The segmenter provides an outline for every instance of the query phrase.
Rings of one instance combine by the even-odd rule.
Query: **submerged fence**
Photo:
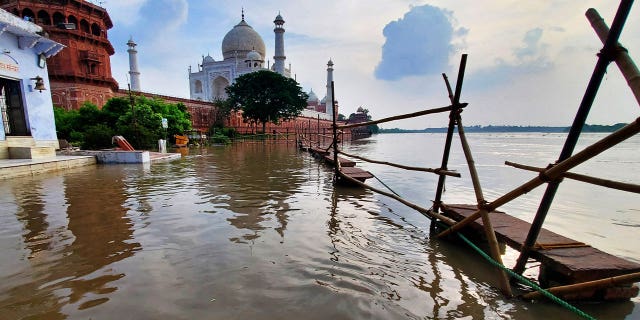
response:
[[[509,162],[504,163],[515,168],[538,172],[537,176],[491,202],[485,199],[462,121],[461,112],[469,104],[460,102],[467,55],[462,55],[455,90],[451,88],[447,76],[442,74],[451,103],[450,105],[363,123],[338,125],[335,120],[332,129],[331,144],[327,146],[319,140],[321,135],[323,140],[328,138],[324,132],[314,140],[305,135],[303,141],[309,145],[324,146],[325,151],[332,151],[336,180],[346,182],[366,188],[394,199],[432,219],[432,231],[438,224],[446,226],[436,236],[441,237],[456,233],[473,221],[481,218],[489,248],[489,255],[497,264],[496,271],[501,291],[507,296],[513,295],[509,279],[522,274],[532,251],[535,247],[537,239],[558,187],[564,178],[571,179],[633,193],[640,193],[640,185],[603,179],[569,172],[569,170],[628,139],[640,132],[640,117],[618,130],[608,135],[580,152],[573,154],[575,147],[608,65],[615,61],[621,69],[640,106],[640,73],[624,48],[617,42],[630,10],[633,1],[622,0],[610,30],[594,9],[589,9],[586,14],[604,44],[569,133],[557,161],[544,168],[535,167]],[[449,112],[449,120],[440,167],[432,168],[420,168],[369,159],[342,151],[339,147],[340,135],[342,130],[444,112]],[[367,162],[386,165],[407,170],[431,173],[439,176],[433,207],[426,208],[406,200],[397,194],[378,189],[350,176],[342,169],[339,155]],[[541,201],[515,266],[510,270],[503,266],[498,242],[492,223],[490,213],[507,203],[544,184],[547,188]],[[476,211],[465,219],[457,221],[441,213],[443,204],[442,199],[446,177],[460,177],[460,173],[447,169],[453,136],[456,127],[470,175],[476,199]],[[623,276],[571,285],[570,288],[550,288],[549,291],[572,292],[619,283],[631,283],[640,280],[640,273],[631,273]],[[528,299],[536,295],[527,295]],[[551,295],[545,291],[545,295]]]

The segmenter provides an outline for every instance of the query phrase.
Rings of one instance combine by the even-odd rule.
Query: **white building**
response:
[[[46,62],[46,58],[53,56],[62,50],[64,46],[44,36],[42,27],[28,21],[23,20],[4,10],[0,9],[0,119],[0,159],[13,158],[30,158],[55,156],[55,150],[58,146],[51,94]]]
[[[225,88],[234,83],[236,78],[244,74],[260,70],[271,70],[291,79],[291,69],[285,66],[286,59],[284,41],[284,19],[279,13],[274,20],[275,49],[273,59],[273,65],[265,64],[266,51],[265,44],[262,38],[245,20],[243,11],[241,21],[226,34],[222,42],[223,61],[216,61],[209,55],[203,56],[202,62],[194,73],[189,67],[190,98],[195,100],[210,101],[227,98]],[[308,106],[301,116],[325,119],[331,119],[331,95],[330,84],[333,79],[333,63],[330,59],[327,66],[327,94],[320,102],[313,91],[309,92]]]
[[[189,73],[190,91],[190,98],[196,100],[211,101],[228,98],[224,89],[234,82],[236,78],[244,74],[260,70],[268,70],[269,66],[265,65],[266,49],[263,39],[245,20],[243,12],[242,20],[229,31],[223,39],[222,46],[223,61],[216,61],[209,55],[203,56],[202,63],[198,65],[198,70],[193,73],[190,67]],[[274,58],[275,63],[271,69],[287,77],[291,77],[291,70],[285,67],[284,42],[284,20],[279,13],[274,22],[275,26],[276,52]]]

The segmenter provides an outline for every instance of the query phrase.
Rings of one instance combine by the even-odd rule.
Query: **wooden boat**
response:
[[[176,135],[178,134],[174,135],[175,140],[175,144],[173,144],[177,147],[186,147],[189,142],[189,138],[185,135]]]

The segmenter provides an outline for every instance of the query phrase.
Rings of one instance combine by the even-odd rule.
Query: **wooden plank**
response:
[[[350,177],[360,181],[363,181],[370,178],[373,178],[373,175],[369,172],[359,168],[353,167],[342,167],[341,170],[342,173]]]
[[[311,153],[324,156],[325,155],[329,154],[329,151],[325,150],[328,148],[322,147],[310,147],[309,150]]]
[[[338,157],[338,161],[339,161],[341,167],[354,167],[356,166],[356,162],[342,157]],[[329,153],[329,154],[324,156],[325,161],[331,165],[335,165],[334,162],[334,158],[333,153]]]
[[[541,248],[533,250],[531,257],[542,262],[544,268],[553,270],[553,272],[563,275],[569,283],[576,283],[640,271],[640,264],[617,257],[587,245],[580,246],[580,242],[563,236],[543,228],[540,233],[537,243],[541,245]],[[529,223],[500,211],[493,211],[489,215],[498,239],[516,250],[520,250],[526,238],[527,233],[530,227]],[[443,215],[458,221],[473,214],[477,209],[477,205],[459,204],[445,204],[443,208]],[[468,226],[481,236],[484,232],[481,219],[479,219]],[[563,249],[562,245],[568,246]],[[545,250],[545,246],[550,247]]]

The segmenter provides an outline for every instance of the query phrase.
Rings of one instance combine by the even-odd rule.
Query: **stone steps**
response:
[[[30,147],[8,147],[9,159],[40,159],[53,158],[56,156],[55,147],[39,147],[34,146]]]

